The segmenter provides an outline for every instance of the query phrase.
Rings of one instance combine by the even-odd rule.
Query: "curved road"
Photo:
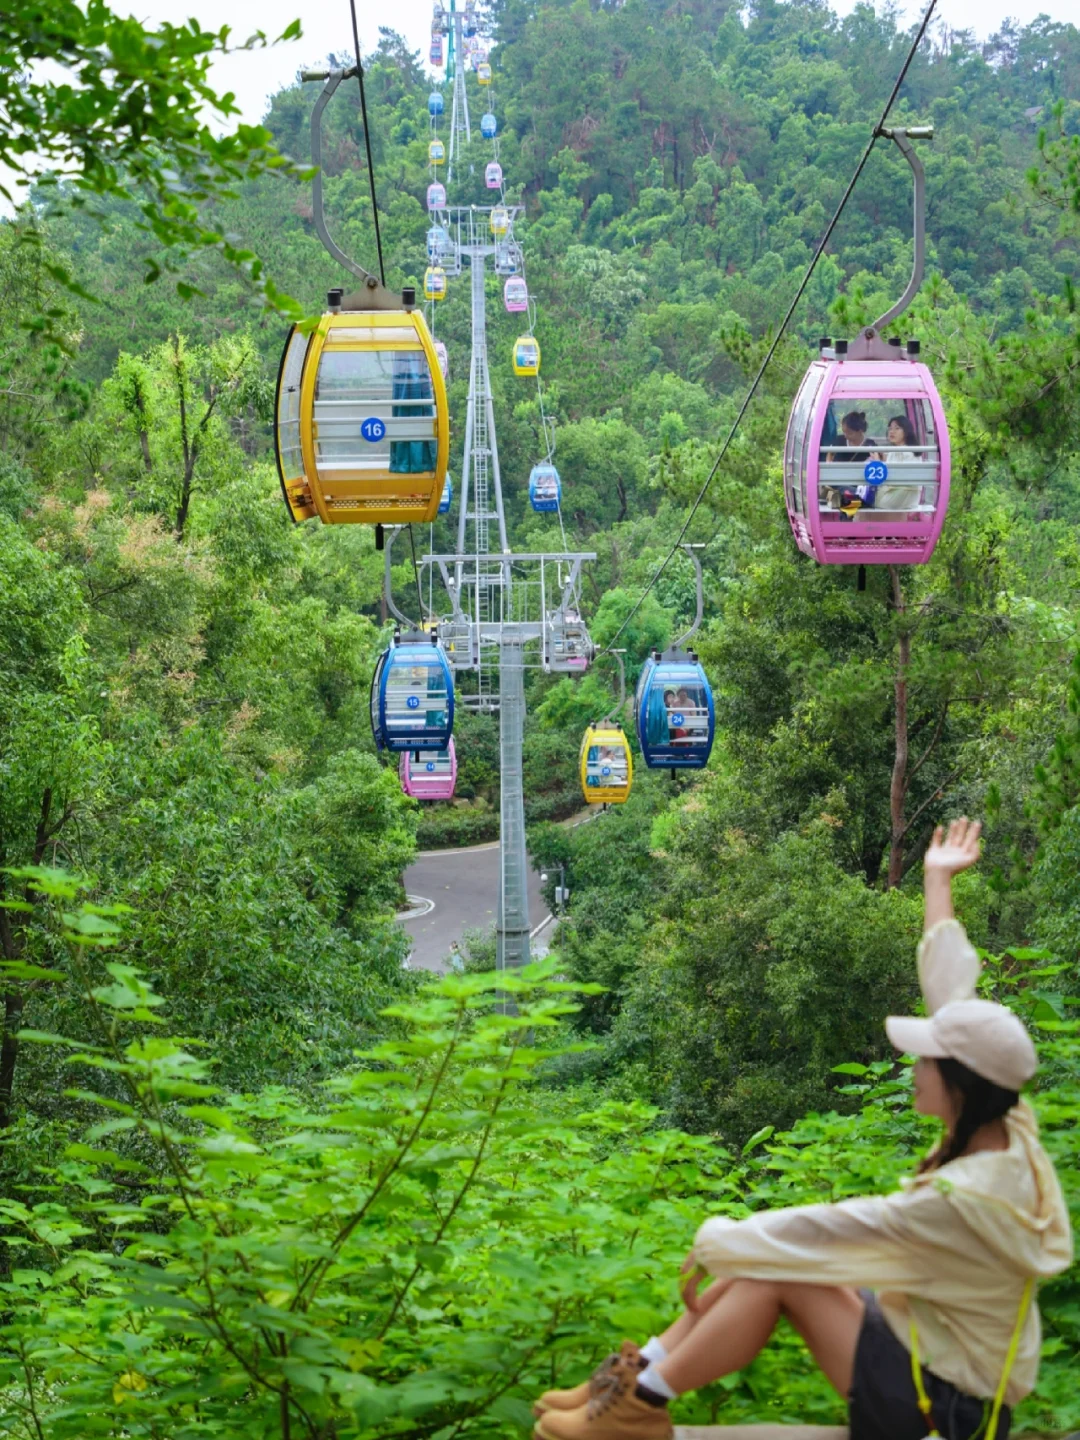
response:
[[[431,910],[400,922],[414,941],[409,963],[412,968],[445,972],[452,945],[459,945],[466,930],[487,930],[495,925],[499,882],[499,842],[467,848],[421,852],[404,874],[405,888],[411,899],[433,901]],[[550,929],[548,909],[540,894],[540,876],[530,868],[528,887],[530,924],[533,930],[533,954],[539,953]]]

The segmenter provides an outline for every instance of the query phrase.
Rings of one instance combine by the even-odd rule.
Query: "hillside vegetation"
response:
[[[371,533],[288,523],[275,474],[270,420],[288,296],[309,313],[341,278],[315,238],[306,168],[313,83],[274,95],[263,131],[186,157],[224,176],[173,212],[156,160],[123,185],[42,184],[0,234],[0,934],[5,987],[1,1069],[0,1425],[20,1437],[333,1438],[516,1433],[537,1387],[580,1374],[621,1335],[657,1332],[675,1302],[675,1272],[699,1216],[889,1188],[929,1140],[883,1036],[882,1017],[917,1004],[913,957],[921,923],[920,858],[934,823],[960,812],[986,817],[985,861],[957,887],[961,916],[988,959],[986,985],[1036,1027],[1045,1066],[1034,1097],[1073,1205],[1080,1206],[1076,1005],[1080,1003],[1080,318],[1080,31],[1043,19],[988,41],[935,29],[913,64],[892,120],[930,124],[927,283],[898,331],[918,337],[941,386],[953,443],[953,501],[933,562],[901,576],[814,565],[795,552],[780,492],[780,448],[791,398],[818,336],[849,334],[899,294],[911,265],[909,173],[879,144],[688,538],[703,545],[707,619],[696,641],[716,695],[718,739],[707,771],[675,783],[638,765],[629,803],[573,830],[580,733],[616,700],[609,660],[578,680],[529,671],[525,780],[530,852],[572,892],[549,958],[516,983],[516,1014],[498,1004],[482,938],[464,972],[429,984],[404,968],[405,938],[392,919],[416,845],[469,843],[498,833],[497,721],[467,715],[457,727],[460,803],[418,811],[371,740],[367,691],[388,633]],[[503,3],[490,7],[500,147],[536,298],[568,543],[598,552],[584,577],[583,612],[598,646],[610,642],[672,544],[877,119],[911,37],[865,4],[841,21],[822,3]],[[424,269],[428,75],[388,29],[366,72],[388,283],[419,283]],[[536,396],[509,369],[514,327],[492,283],[488,328],[503,480],[517,549],[563,548],[557,518],[529,510],[526,475],[542,452]],[[838,1406],[790,1335],[741,1374],[683,1401],[682,1419],[837,1418]],[[1020,1426],[1056,1434],[1079,1424],[1080,1293],[1070,1275],[1045,1288],[1046,1361]],[[374,233],[355,91],[343,86],[326,117],[329,224],[346,251],[374,263]],[[675,559],[620,635],[631,685],[646,654],[686,628],[695,607],[690,564]],[[460,474],[469,336],[467,284],[454,282],[437,321],[450,350],[453,474]],[[405,544],[393,572],[400,606],[417,604]],[[480,142],[462,202],[485,200]],[[453,547],[441,520],[416,546]]]

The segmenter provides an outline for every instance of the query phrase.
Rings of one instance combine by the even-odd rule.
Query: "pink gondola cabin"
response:
[[[453,799],[456,781],[457,766],[454,742],[451,738],[447,749],[427,751],[405,751],[401,753],[399,764],[399,776],[404,793],[419,800],[433,801]]]
[[[948,504],[950,481],[950,446],[943,406],[929,369],[918,358],[918,342],[883,341],[875,333],[862,335],[849,346],[822,341],[821,356],[807,370],[789,419],[784,456],[784,487],[788,515],[797,544],[803,552],[824,564],[921,564],[929,560],[939,537]]]

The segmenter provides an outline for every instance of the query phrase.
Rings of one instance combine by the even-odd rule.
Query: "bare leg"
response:
[[[743,1368],[764,1348],[781,1314],[785,1314],[807,1344],[825,1376],[842,1397],[846,1397],[851,1387],[855,1351],[864,1311],[863,1301],[854,1289],[740,1279],[730,1283],[712,1308],[694,1319],[657,1371],[678,1395],[699,1388],[721,1376]],[[665,1334],[670,1335],[682,1325],[683,1318]]]
[[[682,1343],[691,1331],[734,1282],[728,1278],[712,1282],[707,1289],[698,1296],[698,1311],[686,1310],[673,1325],[661,1334],[658,1338],[669,1355]]]

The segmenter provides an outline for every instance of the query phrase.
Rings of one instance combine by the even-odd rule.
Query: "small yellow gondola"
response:
[[[429,163],[436,165],[441,165],[445,162],[446,155],[444,143],[440,140],[434,139],[429,143],[428,150],[428,155]]]
[[[323,315],[311,335],[294,326],[285,347],[278,378],[275,435],[281,484],[292,518],[298,522],[317,515],[326,523],[400,523],[433,521],[442,495],[449,457],[449,430],[446,391],[434,345],[422,312],[415,309],[360,310],[363,292],[339,302],[342,308]]]
[[[505,235],[509,227],[509,214],[507,208],[502,206],[496,206],[491,209],[489,224],[493,235]]]
[[[539,374],[540,368],[540,349],[539,342],[531,335],[519,336],[515,342],[512,354],[513,373],[520,376],[534,376]]]
[[[492,74],[491,65],[486,62],[480,62],[476,68],[477,78],[480,85],[490,85],[492,80]]]
[[[447,278],[445,269],[440,266],[430,266],[425,270],[424,285],[424,294],[426,299],[437,302],[445,298],[447,291]]]
[[[580,755],[580,775],[583,797],[588,804],[621,804],[627,800],[631,791],[633,767],[630,747],[626,736],[620,727],[605,722],[587,728],[583,739]]]

